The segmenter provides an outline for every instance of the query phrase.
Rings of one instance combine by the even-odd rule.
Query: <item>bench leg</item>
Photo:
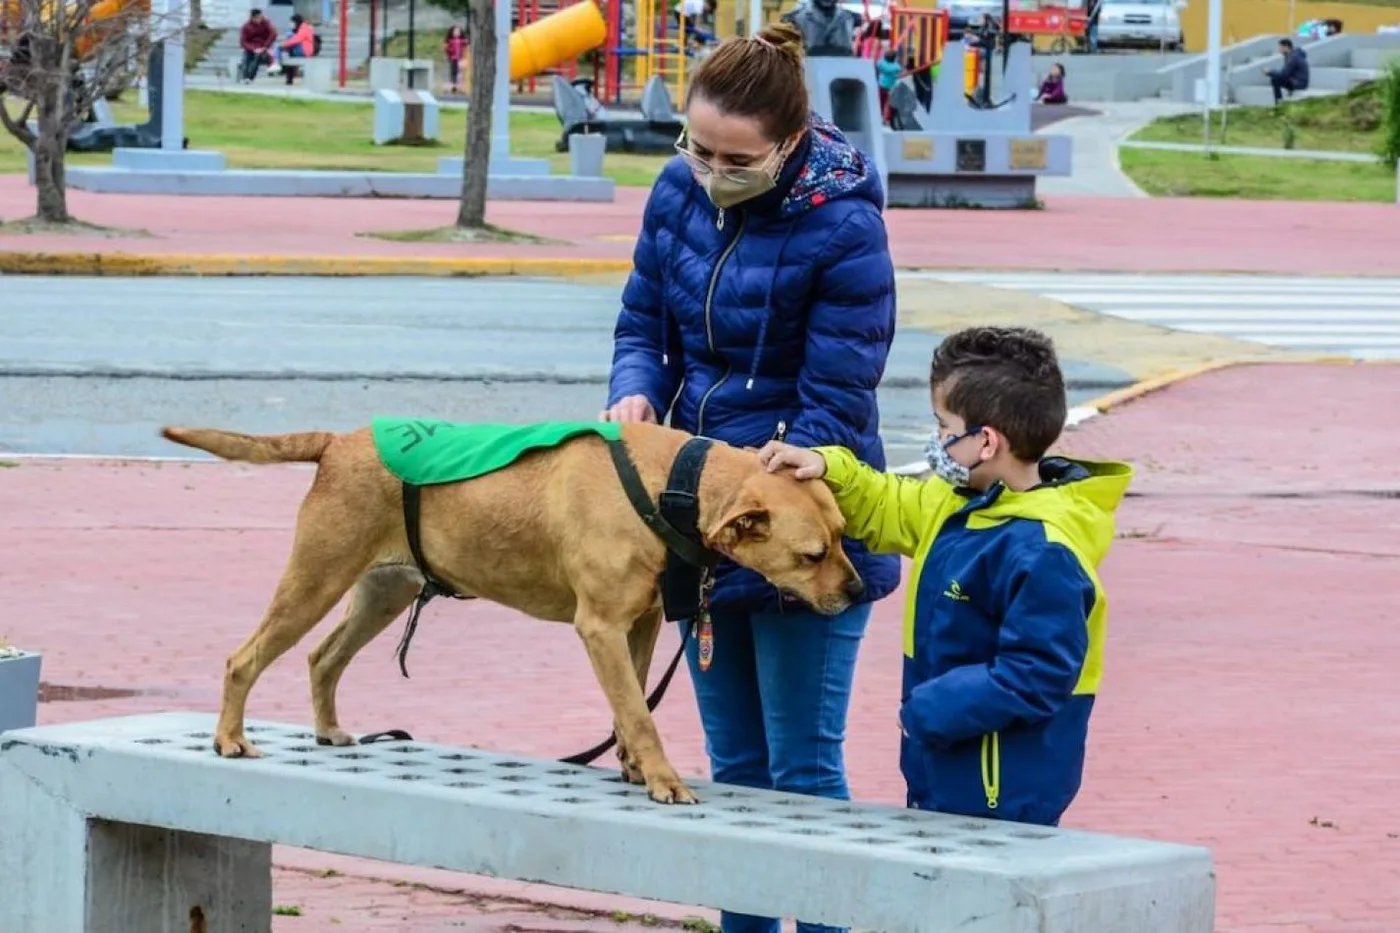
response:
[[[207,933],[271,933],[271,844],[89,819],[17,769],[0,760],[0,878],[4,879],[0,903],[0,930],[54,933],[145,933],[188,930]]]

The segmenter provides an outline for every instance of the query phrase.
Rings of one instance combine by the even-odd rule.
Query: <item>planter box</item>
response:
[[[15,656],[0,655],[0,733],[10,729],[28,728],[36,725],[41,662],[41,655],[31,653],[21,653]]]

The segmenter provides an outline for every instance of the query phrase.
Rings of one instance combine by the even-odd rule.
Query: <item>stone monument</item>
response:
[[[809,0],[796,9],[784,15],[782,19],[795,25],[802,32],[806,57],[854,57],[854,23],[852,17],[838,6],[837,0]]]

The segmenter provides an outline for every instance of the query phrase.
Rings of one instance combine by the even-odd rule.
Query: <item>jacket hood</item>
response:
[[[839,128],[816,113],[809,115],[807,156],[798,170],[797,175],[781,206],[781,214],[786,217],[797,216],[830,201],[850,197],[864,198],[879,208],[883,208],[883,191],[879,177],[872,162],[846,138]]]
[[[1115,513],[1127,490],[1134,472],[1129,464],[1111,461],[1084,461],[1053,457],[1041,461],[1042,484],[1024,492],[1016,492],[1002,487],[992,502],[978,511],[988,519],[1024,518],[1042,522],[1059,533],[1056,537],[1092,564],[1097,564],[1108,551],[1115,533]]]

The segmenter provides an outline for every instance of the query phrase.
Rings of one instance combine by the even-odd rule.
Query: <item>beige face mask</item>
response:
[[[694,154],[683,142],[678,141],[676,147],[687,159],[698,182],[715,205],[722,210],[741,204],[764,194],[776,187],[776,179],[785,158],[785,145],[779,144],[761,166],[745,167],[730,167],[717,170]]]

